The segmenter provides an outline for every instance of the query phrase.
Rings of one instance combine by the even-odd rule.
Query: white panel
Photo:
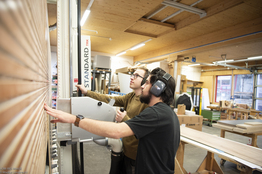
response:
[[[125,94],[129,93],[133,91],[130,87],[130,75],[121,73],[118,73],[119,82],[120,86],[120,91],[121,93],[125,93]]]
[[[201,68],[199,67],[198,67],[182,66],[181,73],[182,75],[186,75],[186,77],[188,80],[199,81],[200,81],[201,72]]]
[[[70,97],[69,70],[69,22],[69,4],[68,0],[57,0],[57,56],[58,86],[58,98],[68,98]]]
[[[202,91],[202,105],[201,109],[204,110],[202,109],[207,109],[207,106],[211,106],[210,105],[209,97],[208,88],[203,88]]]
[[[91,90],[91,75],[92,77],[91,70],[91,43],[90,36],[82,35],[81,38],[81,83],[84,84],[85,88],[89,90]]]
[[[76,115],[80,114],[87,118],[88,118],[105,121],[109,121],[113,122],[115,118],[116,114],[116,112],[114,108],[108,104],[91,98],[89,97],[72,97],[71,100],[71,114]],[[95,135],[80,128],[75,126],[72,126],[72,139],[80,138],[80,140],[90,139],[95,138],[93,139],[101,138],[103,137],[96,135]],[[97,104],[101,102],[101,105]]]

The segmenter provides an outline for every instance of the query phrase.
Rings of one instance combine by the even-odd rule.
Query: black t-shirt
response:
[[[125,122],[132,130],[139,141],[137,156],[136,161],[136,174],[142,174],[144,173],[149,174],[165,174],[174,173],[174,163],[176,152],[178,148],[180,140],[180,125],[177,116],[173,110],[169,106],[164,103],[160,102],[151,107],[148,107],[137,116]]]

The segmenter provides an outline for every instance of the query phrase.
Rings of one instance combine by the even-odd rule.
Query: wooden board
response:
[[[210,134],[194,130],[189,128],[184,127],[180,127],[181,132],[181,136],[188,138],[197,142],[199,142],[208,146],[210,146],[224,152],[232,155],[241,159],[243,159],[251,163],[255,164],[259,166],[262,166],[262,162],[261,158],[262,154],[262,149],[257,148],[240,143],[234,141],[219,137],[211,135]]]
[[[262,123],[262,120],[258,119],[253,119],[255,120],[251,119],[249,120],[228,120],[218,121],[219,124],[221,124],[235,126],[238,124],[244,124],[248,122],[257,122]]]
[[[49,143],[49,118],[43,108],[44,103],[51,104],[51,59],[49,37],[49,32],[47,14],[47,4],[45,0],[26,0],[22,1],[1,1],[0,20],[0,77],[0,137],[0,173],[44,173],[46,165],[47,144]]]
[[[220,129],[226,130],[233,131],[233,128],[235,127],[226,125],[215,123],[213,123],[212,126]]]

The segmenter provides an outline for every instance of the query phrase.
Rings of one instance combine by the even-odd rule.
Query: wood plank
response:
[[[41,109],[43,105],[43,97],[47,94],[45,93],[41,93],[43,94],[39,96],[37,100],[33,101],[30,105],[17,115],[16,119],[10,122],[2,129],[2,134],[0,141],[0,156],[3,157],[0,161],[0,165],[3,166],[12,166],[12,164],[17,154],[19,149],[18,146],[20,146],[24,140],[24,139],[28,132],[30,127],[30,122],[33,122],[35,118],[33,112],[34,114],[35,109],[38,105]]]
[[[9,100],[3,103],[1,103],[0,108],[0,116],[1,120],[0,124],[0,128],[3,132],[3,128],[13,120],[11,119],[15,119],[17,114],[19,113],[31,103],[36,100],[39,96],[40,95],[49,89],[45,87],[27,94],[18,97],[11,100]],[[0,136],[0,141],[1,143],[1,138],[3,138],[3,136]],[[8,117],[5,116],[8,115]]]
[[[28,146],[27,144],[27,149],[24,151],[23,158],[24,159],[20,165],[18,166],[21,166],[23,170],[26,170],[27,166],[31,164],[29,162],[32,155],[32,149],[36,147],[37,143],[37,141],[29,141]],[[39,112],[42,114],[38,120],[37,118],[37,122],[36,125],[43,125],[41,124],[45,123],[45,117],[43,117],[44,111],[41,111],[43,112]],[[40,135],[41,131],[39,130],[37,131],[33,131],[33,132],[31,139],[36,139],[37,137],[41,137]],[[32,130],[36,130],[38,129],[34,129]],[[43,137],[42,138],[43,140]]]
[[[212,147],[220,150],[224,152],[232,155],[241,159],[243,159],[251,163],[255,164],[259,166],[262,166],[261,155],[262,157],[262,149],[257,148],[253,147],[240,143],[234,141],[219,137],[211,135],[207,133],[202,132],[192,129],[180,126],[181,134],[181,136],[188,138],[195,141]]]
[[[4,102],[5,101],[19,96],[39,89],[48,86],[48,83],[39,82],[35,82],[23,80],[19,80],[19,79],[16,80],[8,78],[4,78],[0,77],[0,98],[0,102]]]
[[[44,76],[43,76],[37,72],[33,71],[31,68],[21,64],[8,55],[4,53],[0,50],[0,63],[1,61],[0,68],[0,74],[7,77],[11,77],[21,79],[39,81],[46,82],[46,81],[48,78],[47,74]]]
[[[245,124],[255,126],[262,126],[262,121],[260,122],[245,122]]]
[[[125,32],[139,35],[146,36],[148,37],[157,38],[158,35],[150,34],[151,33],[142,32],[134,30],[127,29],[126,31],[125,29]]]
[[[25,34],[21,32],[23,28],[26,25],[20,26],[18,26],[16,22],[14,22],[10,16],[11,15],[4,15],[5,17],[1,18],[7,20],[4,24],[0,26],[0,32],[3,34],[1,35],[2,39],[0,41],[0,47],[4,49],[6,52],[6,54],[9,54],[11,58],[12,57],[16,58],[27,65],[27,66],[31,68],[35,71],[39,71],[42,75],[45,75],[47,71],[42,69],[41,66],[39,68],[39,60],[35,59],[38,57],[36,53],[32,53],[33,49],[31,48],[33,48],[27,41]],[[1,16],[3,16],[3,14],[0,15]],[[12,45],[12,47],[9,46]]]
[[[226,130],[232,131],[234,127],[232,126],[226,125],[215,123],[213,123],[212,126],[218,128]]]
[[[258,119],[251,119],[249,120],[224,120],[218,121],[218,124],[222,124],[232,126],[236,126],[238,124],[244,124],[248,122],[262,122],[262,120]]]
[[[16,154],[15,159],[13,160],[11,165],[14,166],[21,166],[22,162],[27,159],[24,158],[27,152],[28,153],[30,154],[32,151],[32,149],[37,148],[37,146],[33,146],[30,148],[29,149],[29,144],[34,142],[30,141],[34,138],[36,142],[43,142],[40,140],[44,137],[40,136],[36,136],[36,133],[34,132],[43,132],[44,130],[43,120],[45,120],[44,117],[40,117],[44,111],[43,110],[43,106],[45,98],[46,97],[44,97],[36,108],[34,108],[34,110],[27,122],[20,131],[18,135],[17,136],[21,135],[23,138],[22,137],[19,143],[19,148],[16,148],[16,150],[19,149]]]
[[[258,124],[253,125],[251,124],[237,124],[236,127],[247,129],[253,128],[257,128],[255,129],[261,128],[262,130],[262,126]]]

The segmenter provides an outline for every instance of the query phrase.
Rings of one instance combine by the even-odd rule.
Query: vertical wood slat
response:
[[[43,102],[41,102],[42,99],[45,94],[44,92],[40,97],[34,101],[27,107],[22,111],[19,113],[17,117],[13,119],[15,121],[11,121],[9,125],[7,125],[8,129],[8,130],[4,130],[3,137],[0,142],[0,146],[4,148],[1,149],[5,149],[5,151],[1,150],[1,155],[5,160],[0,162],[1,165],[5,165],[9,166],[12,165],[15,160],[15,157],[19,159],[18,152],[21,148],[21,146],[25,140],[25,139],[28,134],[29,129],[35,125],[32,122],[36,119],[41,119],[36,117],[38,113],[35,113],[35,111],[38,111],[37,108],[40,107],[42,111],[43,106]],[[12,127],[9,129],[8,128]]]
[[[1,48],[10,53],[13,57],[21,60],[20,62],[24,63],[29,67],[35,70],[36,71],[40,71],[36,69],[39,68],[43,69],[42,68],[41,66],[37,65],[38,61],[36,60],[37,56],[36,50],[33,54],[34,46],[31,45],[37,43],[32,42],[32,38],[31,40],[29,40],[32,36],[27,32],[31,32],[27,25],[22,25],[23,23],[19,25],[23,20],[21,19],[21,15],[17,14],[19,15],[14,16],[11,10],[7,10],[0,12],[1,23],[2,23],[1,27],[2,39],[0,40],[0,44]],[[43,75],[45,74],[43,70],[39,72]],[[11,20],[14,18],[18,18],[18,20],[17,21]],[[13,15],[14,17],[12,18]]]
[[[51,69],[50,64],[51,61],[49,43],[49,32],[47,20],[47,5],[45,0],[36,0],[10,1],[0,1],[0,57],[0,140],[0,168],[5,169],[0,172],[17,172],[40,173],[44,173],[45,167],[47,143],[49,138],[48,129],[49,118],[43,109],[43,102],[51,103],[51,84],[48,82],[51,78],[50,73]],[[21,168],[21,170],[13,170],[13,168]]]

